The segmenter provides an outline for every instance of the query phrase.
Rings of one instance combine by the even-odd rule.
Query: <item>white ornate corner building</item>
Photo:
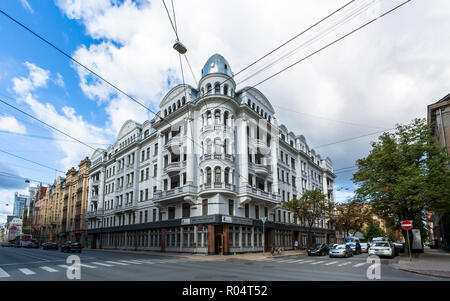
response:
[[[296,239],[300,246],[306,246],[307,238],[305,225],[294,219],[293,213],[282,209],[282,202],[301,196],[307,189],[320,189],[330,200],[334,200],[334,175],[331,159],[324,159],[307,145],[305,137],[288,131],[284,125],[279,125],[272,105],[259,90],[249,87],[237,90],[229,63],[220,54],[214,54],[204,65],[199,86],[179,85],[170,90],[160,103],[160,111],[155,118],[142,124],[129,120],[122,127],[115,143],[106,150],[97,149],[91,159],[87,220],[88,246],[92,248],[103,248],[222,254],[263,251],[263,217],[267,217],[264,227],[265,237],[265,249],[269,250],[273,245],[291,249]],[[313,229],[316,243],[335,241],[335,231],[327,220],[321,220]]]

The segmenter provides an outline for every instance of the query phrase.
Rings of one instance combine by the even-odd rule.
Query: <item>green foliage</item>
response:
[[[365,158],[357,160],[358,171],[353,175],[353,181],[360,186],[356,192],[358,197],[370,203],[375,213],[380,216],[390,218],[397,224],[403,220],[414,220],[414,227],[422,228],[426,210],[450,213],[450,172],[445,168],[449,158],[444,149],[434,143],[435,138],[432,133],[432,126],[426,123],[426,119],[415,119],[410,125],[397,125],[395,134],[385,133],[379,137],[378,141],[372,143],[372,149],[369,155]]]
[[[315,222],[322,218],[325,219],[330,218],[332,213],[334,209],[334,204],[327,199],[326,195],[319,190],[307,190],[300,199],[294,199],[283,203],[283,208],[290,211],[294,212],[294,218],[298,218],[302,224],[307,225],[308,233],[309,234]],[[308,241],[308,246],[310,243]]]
[[[375,237],[386,237],[386,233],[380,228],[379,223],[375,222],[376,221],[373,221],[369,222],[366,229],[364,233],[364,237],[369,241],[370,241]]]
[[[371,213],[368,206],[367,206],[362,202],[358,200],[353,200],[348,203],[336,206],[336,215],[332,219],[332,221],[338,231],[342,231],[346,236],[350,236],[350,231],[352,231],[352,235],[359,231],[362,231],[365,224],[371,220]]]

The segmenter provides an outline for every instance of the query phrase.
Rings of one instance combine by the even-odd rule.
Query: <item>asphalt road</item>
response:
[[[348,258],[340,258],[297,256],[248,261],[235,260],[218,261],[126,253],[118,253],[95,250],[85,250],[80,254],[69,254],[52,250],[13,248],[0,248],[0,281],[55,281],[68,280],[67,275],[68,267],[73,264],[65,262],[69,255],[79,255],[81,265],[80,280],[85,281],[109,280],[124,281],[144,280],[155,281],[169,281],[173,280],[188,281],[284,281],[308,281],[313,280],[324,281],[369,280],[366,275],[368,268],[372,264],[367,262],[367,253]],[[391,281],[396,280],[409,281],[438,280],[442,279],[420,275],[398,270],[389,265],[389,259],[382,259],[380,267],[381,280]]]

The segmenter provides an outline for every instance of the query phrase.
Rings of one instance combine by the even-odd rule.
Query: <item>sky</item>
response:
[[[351,166],[370,152],[370,141],[375,141],[380,133],[340,143],[335,142],[392,128],[398,123],[405,124],[416,118],[426,118],[426,106],[449,94],[450,70],[450,39],[444,35],[450,31],[450,0],[413,0],[400,8],[328,48],[313,55],[273,78],[257,86],[273,105],[278,119],[297,135],[304,135],[309,145],[323,157],[331,157],[335,169]],[[11,0],[0,2],[0,9],[24,24],[155,111],[166,92],[182,81],[178,55],[172,48],[175,37],[162,1],[130,0]],[[121,126],[128,118],[142,123],[153,116],[12,21],[0,13],[0,99],[7,102],[95,147],[105,147],[114,142]],[[334,0],[322,1],[307,0],[297,1],[225,0],[220,1],[174,0],[178,35],[188,50],[187,55],[197,81],[206,60],[217,52],[226,57],[234,74],[349,1]],[[12,212],[14,192],[26,193],[25,177],[34,185],[53,183],[55,178],[93,153],[91,149],[51,130],[0,102],[0,173],[0,217],[0,224]],[[356,0],[343,10],[237,76],[238,88],[252,86],[401,3],[396,0]],[[351,198],[356,187],[350,171],[336,174],[336,201],[341,202]],[[196,86],[195,81],[184,61],[184,75],[186,83]],[[39,163],[46,167],[11,156],[8,152]],[[171,1],[165,1],[172,13]]]

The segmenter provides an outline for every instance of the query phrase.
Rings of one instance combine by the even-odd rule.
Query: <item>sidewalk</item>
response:
[[[411,262],[406,252],[393,261],[392,266],[398,269],[415,273],[443,278],[450,278],[450,253],[440,249],[431,249],[425,246],[424,253],[412,254]]]
[[[122,250],[102,249],[95,249],[95,251],[111,252],[116,253],[145,255],[170,257],[185,258],[202,260],[213,261],[244,261],[261,260],[267,258],[277,258],[295,256],[302,255],[306,255],[306,250],[293,250],[283,251],[281,255],[272,256],[270,252],[260,253],[247,253],[228,255],[220,256],[222,255],[211,255],[201,254],[181,253],[167,252],[145,251]]]

